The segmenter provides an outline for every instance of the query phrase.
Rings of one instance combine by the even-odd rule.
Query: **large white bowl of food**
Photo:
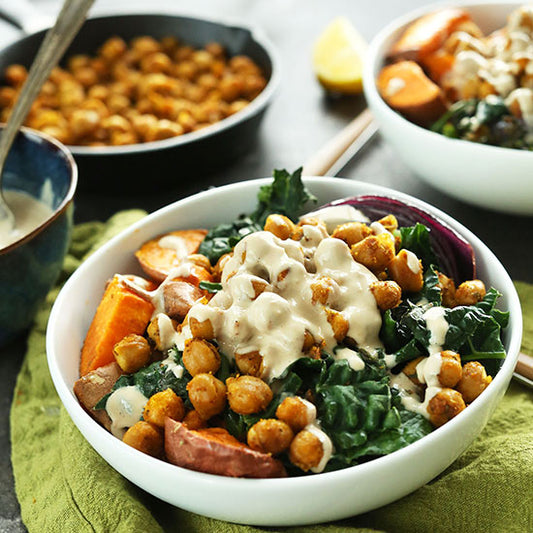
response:
[[[443,471],[479,434],[508,386],[517,358],[521,336],[521,314],[517,294],[507,273],[492,252],[468,230],[437,209],[398,192],[368,184],[332,178],[306,178],[276,170],[274,179],[254,180],[209,190],[165,207],[126,230],[92,255],[66,283],[52,310],[47,333],[47,352],[51,375],[65,408],[85,438],[113,468],[156,497],[187,510],[228,521],[272,526],[315,523],[343,518],[384,505],[417,489]]]
[[[382,132],[408,166],[421,178],[444,192],[469,203],[495,210],[524,215],[533,215],[533,182],[530,178],[533,142],[533,79],[532,75],[533,39],[533,8],[515,2],[455,2],[424,7],[397,19],[382,30],[371,43],[364,75],[365,94]]]

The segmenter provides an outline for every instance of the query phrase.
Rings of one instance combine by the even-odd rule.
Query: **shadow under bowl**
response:
[[[35,229],[10,245],[0,249],[0,347],[30,326],[40,304],[59,276],[70,239],[73,215],[73,198],[77,183],[77,168],[72,156],[64,146],[50,137],[28,129],[24,128],[16,137],[4,167],[3,188],[23,192],[44,203],[52,210],[52,214]]]

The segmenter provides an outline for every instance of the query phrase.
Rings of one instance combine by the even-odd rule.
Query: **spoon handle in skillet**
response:
[[[66,0],[59,14],[55,24],[47,33],[33,62],[26,81],[21,91],[10,116],[7,125],[0,138],[0,186],[4,164],[13,141],[16,136],[43,84],[48,78],[51,71],[57,64],[83,23],[88,10],[95,0]]]

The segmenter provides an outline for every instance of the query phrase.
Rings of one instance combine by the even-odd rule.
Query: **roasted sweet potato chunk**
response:
[[[428,78],[420,66],[412,61],[402,61],[387,66],[382,69],[378,77],[377,86],[382,97],[390,107],[399,112],[410,120],[418,124],[428,126],[443,114],[446,108],[442,92],[440,88]]]
[[[230,434],[225,429],[216,427],[193,430],[188,429],[181,423],[167,417],[165,427],[165,450],[168,460],[178,466],[208,473],[234,477],[264,478],[285,477],[286,473],[284,466],[280,461],[275,459],[269,454],[255,451],[239,441]]]
[[[110,393],[113,386],[122,373],[121,369],[117,363],[114,362],[90,372],[76,381],[74,385],[73,390],[80,403],[89,414],[107,429],[110,430],[111,424],[111,420],[104,409],[94,411],[94,407],[106,394]]]
[[[145,243],[135,254],[144,272],[153,279],[157,281],[163,281],[167,276],[171,269],[177,267],[184,258],[191,254],[196,253],[208,230],[200,229],[174,231],[160,236]]]

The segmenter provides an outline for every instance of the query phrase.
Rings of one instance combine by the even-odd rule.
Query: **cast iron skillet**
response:
[[[267,85],[260,95],[241,111],[205,129],[165,140],[119,147],[93,147],[69,146],[80,169],[79,189],[93,190],[104,186],[108,189],[138,189],[144,186],[154,187],[160,184],[175,184],[204,176],[241,155],[254,145],[259,124],[272,98],[279,77],[276,56],[272,46],[266,38],[247,28],[208,20],[167,14],[143,14],[104,15],[88,19],[65,54],[65,58],[78,53],[94,54],[101,44],[110,36],[118,35],[127,40],[137,36],[148,35],[157,38],[172,35],[195,47],[200,47],[211,41],[219,42],[225,47],[229,55],[245,54],[252,58],[262,69],[268,81]],[[0,50],[0,73],[11,63],[19,63],[29,67],[46,30],[42,29],[24,36]],[[35,27],[35,19],[24,21],[32,12],[24,10],[13,14],[13,6],[22,0],[18,0],[6,8],[6,2],[0,3],[0,16],[22,28]]]

